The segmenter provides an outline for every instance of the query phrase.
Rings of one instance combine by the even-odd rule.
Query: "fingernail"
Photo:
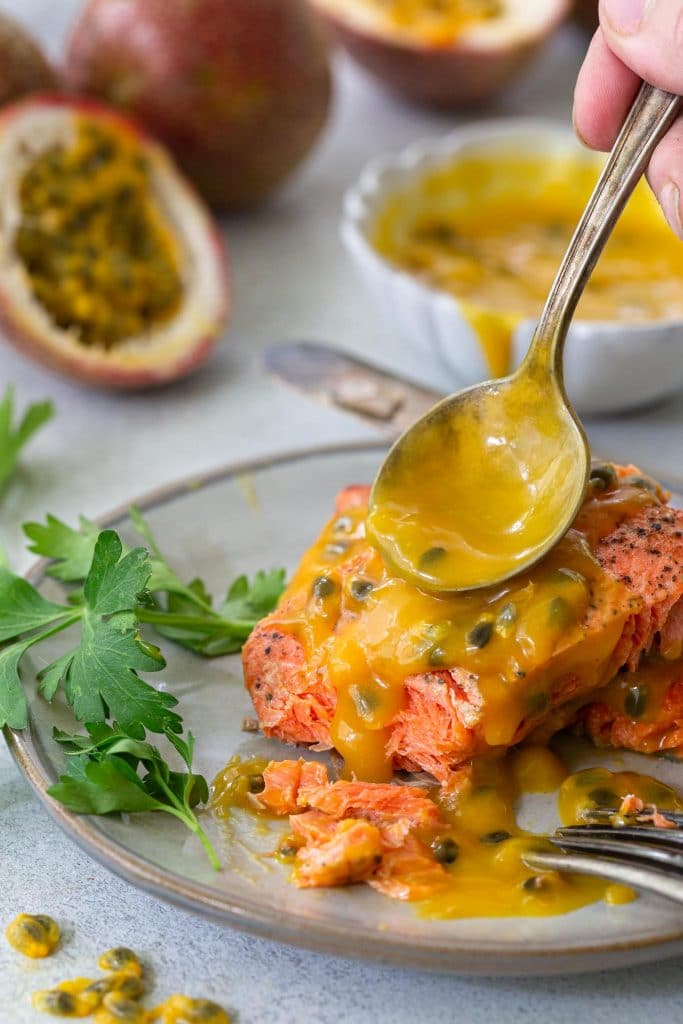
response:
[[[661,191],[660,198],[660,202],[668,223],[679,237],[683,238],[683,225],[681,221],[680,195],[679,188],[674,182],[670,181],[665,184]]]
[[[646,8],[649,0],[602,0],[600,11],[605,15],[611,27],[618,33],[629,35],[637,33],[641,25]]]

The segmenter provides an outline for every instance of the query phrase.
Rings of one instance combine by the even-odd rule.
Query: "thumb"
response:
[[[600,0],[599,9],[601,27],[610,50],[625,64],[650,84],[683,95],[683,0]]]

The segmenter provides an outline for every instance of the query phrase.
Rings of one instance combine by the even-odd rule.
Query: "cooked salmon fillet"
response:
[[[297,841],[293,880],[299,887],[336,886],[365,881],[393,898],[411,900],[433,895],[446,880],[446,871],[417,833],[433,836],[445,827],[439,809],[424,790],[413,786],[338,781],[330,784],[325,765],[301,760],[271,761],[263,772],[264,788],[253,800],[264,809],[281,816],[289,816],[290,831]]]
[[[587,595],[577,621],[548,634],[536,629],[532,653],[524,663],[526,634],[518,638],[511,665],[518,667],[501,683],[472,668],[478,642],[508,635],[502,624],[506,605],[494,604],[495,622],[490,615],[468,634],[467,664],[439,661],[432,648],[420,671],[397,672],[396,664],[386,667],[387,653],[396,650],[396,663],[416,664],[400,653],[413,641],[412,608],[429,608],[426,632],[442,625],[435,618],[436,599],[420,595],[420,604],[412,605],[404,583],[393,579],[363,535],[363,516],[370,492],[366,486],[349,487],[338,495],[333,523],[349,519],[350,538],[335,545],[336,525],[329,526],[307,555],[276,611],[259,624],[243,649],[244,676],[264,733],[291,742],[339,748],[340,666],[352,680],[356,671],[370,680],[369,698],[352,694],[370,723],[368,736],[381,738],[384,753],[395,769],[426,770],[444,785],[454,785],[463,763],[493,748],[515,745],[548,720],[563,724],[561,712],[566,705],[575,711],[621,669],[633,672],[645,651],[661,646],[674,651],[683,633],[683,513],[662,503],[662,491],[628,483],[639,472],[631,466],[618,469],[619,482],[605,493],[591,492],[577,521],[573,558],[585,540],[586,552],[581,565]],[[539,595],[526,611],[529,623],[564,606],[551,587],[583,576],[563,567],[559,552],[544,576],[521,574],[514,582],[515,601],[529,601],[529,593]],[[359,635],[374,657],[374,662],[358,662]],[[377,692],[382,695],[384,718],[372,711]],[[366,602],[360,590],[375,585],[374,601]],[[458,616],[446,607],[447,624],[451,629]],[[371,647],[381,626],[383,648]],[[392,687],[384,686],[384,671],[392,673]],[[326,558],[331,569],[320,574]]]

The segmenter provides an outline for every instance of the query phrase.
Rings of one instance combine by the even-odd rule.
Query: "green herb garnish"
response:
[[[67,755],[67,771],[56,784],[49,788],[48,793],[75,813],[104,815],[109,813],[164,812],[178,818],[201,842],[212,866],[219,871],[221,866],[211,842],[199,823],[193,808],[199,803],[206,803],[209,794],[206,780],[192,771],[194,737],[189,732],[186,740],[173,733],[166,734],[186,765],[187,771],[172,771],[157,747],[148,742],[133,738],[117,726],[87,725],[88,735],[71,735],[55,729],[54,737]]]
[[[285,569],[257,572],[251,582],[244,576],[238,577],[229,587],[223,601],[215,606],[204,582],[200,578],[185,583],[172,568],[161,551],[148,524],[138,509],[134,507],[129,512],[134,526],[149,548],[150,575],[145,592],[135,609],[138,622],[151,624],[159,634],[200,655],[214,657],[238,652],[257,623],[275,607],[285,587]],[[83,518],[77,531],[49,515],[45,524],[29,523],[23,528],[31,543],[29,550],[54,560],[47,573],[65,582],[80,583],[90,562],[98,534],[97,526]]]
[[[54,416],[54,406],[49,400],[32,404],[28,407],[16,426],[14,426],[15,413],[13,388],[9,386],[0,402],[0,496],[16,468],[21,451],[37,431]]]
[[[77,719],[93,724],[112,718],[133,737],[143,738],[145,730],[159,733],[182,732],[182,718],[170,709],[178,702],[170,694],[158,691],[139,677],[138,671],[158,672],[166,663],[159,649],[141,638],[135,610],[152,571],[146,551],[139,547],[124,554],[119,536],[113,531],[102,531],[95,543],[91,567],[85,579],[80,604],[58,604],[47,600],[26,580],[0,568],[0,643],[7,643],[0,651],[0,724],[21,730],[27,723],[27,707],[19,676],[21,660],[30,649],[55,634],[79,625],[81,633],[78,645],[42,669],[39,675],[40,691],[50,702],[61,684]]]

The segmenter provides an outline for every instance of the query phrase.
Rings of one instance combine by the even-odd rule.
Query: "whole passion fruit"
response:
[[[65,70],[66,84],[75,91],[100,97],[137,119],[170,147],[182,167],[210,204],[220,210],[248,206],[266,198],[306,156],[325,123],[330,97],[330,71],[321,29],[305,0],[152,0],[88,0],[68,42]]]
[[[32,93],[56,88],[57,80],[55,73],[37,44],[17,22],[0,12],[0,106]]]
[[[403,0],[310,0],[313,5],[331,26],[333,34],[354,58],[391,90],[419,103],[446,108],[482,102],[494,96],[524,67],[545,39],[569,13],[571,0]]]
[[[50,367],[91,384],[114,388],[142,388],[162,384],[191,372],[207,358],[226,319],[229,297],[225,248],[210,215],[162,147],[146,139],[128,120],[96,103],[43,96],[4,108],[0,121],[0,327],[18,348]]]

